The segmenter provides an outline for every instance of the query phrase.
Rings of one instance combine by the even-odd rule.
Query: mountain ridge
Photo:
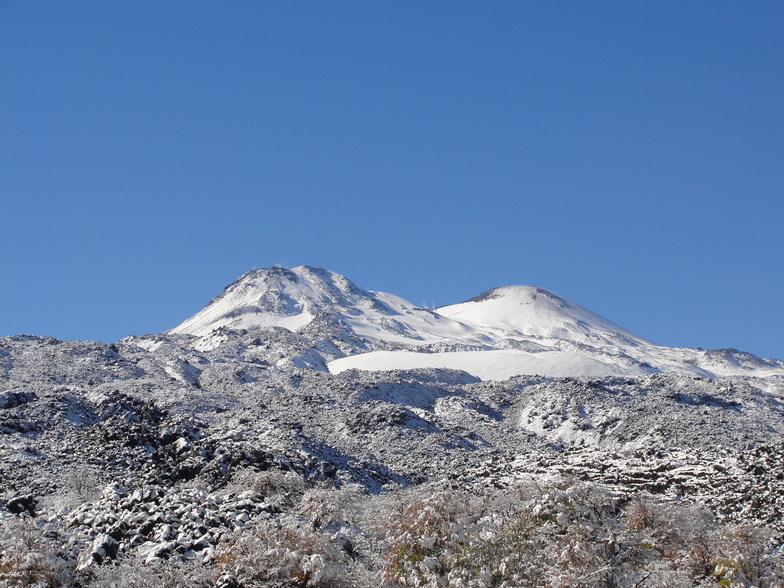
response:
[[[287,355],[284,349],[277,360],[324,371],[410,369],[421,367],[464,369],[485,379],[505,379],[514,375],[577,376],[632,376],[663,372],[705,377],[740,375],[784,377],[784,361],[765,360],[744,352],[675,348],[658,345],[561,296],[537,286],[505,286],[493,288],[463,302],[427,310],[393,294],[364,289],[342,275],[324,268],[304,265],[289,269],[278,266],[251,270],[234,281],[200,311],[163,334],[168,335],[191,335],[200,349],[225,344],[231,333],[262,331],[281,327],[300,338],[300,347]],[[455,353],[476,353],[470,356]]]

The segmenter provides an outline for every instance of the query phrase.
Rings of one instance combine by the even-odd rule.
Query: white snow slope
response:
[[[492,350],[488,351],[464,351],[441,353],[422,353],[403,351],[379,351],[366,353],[335,360],[329,363],[330,372],[337,374],[351,368],[370,371],[402,369],[442,368],[463,370],[483,380],[501,380],[520,375],[545,375],[553,377],[599,377],[617,375],[631,376],[644,374],[646,372],[608,363],[583,355],[561,351],[547,351],[536,353],[513,350]]]
[[[582,342],[590,345],[603,344],[635,345],[651,343],[576,304],[541,288],[529,286],[508,286],[494,289],[462,303],[438,308],[441,315],[481,329],[485,329],[501,337],[511,336],[561,339]]]
[[[539,287],[511,286],[493,289],[463,303],[442,307],[436,311],[420,308],[392,294],[364,290],[341,275],[322,268],[301,266],[290,269],[276,267],[250,271],[234,282],[202,310],[171,330],[171,334],[195,335],[201,348],[219,344],[224,338],[209,338],[217,329],[234,331],[281,327],[315,341],[336,338],[335,332],[350,332],[363,346],[351,348],[345,357],[313,350],[335,374],[349,369],[372,370],[411,369],[433,367],[464,370],[484,380],[501,380],[518,375],[538,375],[562,377],[630,376],[666,372],[706,377],[741,375],[746,376],[784,378],[784,361],[766,360],[735,350],[706,350],[662,347],[630,332],[580,306]]]

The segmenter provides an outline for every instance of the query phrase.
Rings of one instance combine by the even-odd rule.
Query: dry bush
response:
[[[314,531],[330,525],[351,525],[356,522],[358,505],[363,493],[361,485],[356,484],[347,484],[338,489],[327,487],[318,487],[305,490],[296,512],[307,516]]]
[[[767,529],[745,525],[726,526],[717,536],[713,561],[715,568],[713,573],[719,585],[732,587],[751,586],[762,588],[779,588],[784,586],[784,564],[780,553],[776,553],[776,546],[772,541],[772,533]]]
[[[147,588],[158,586],[169,588],[206,588],[214,586],[217,576],[214,569],[196,564],[171,564],[165,561],[154,565],[147,565],[136,559],[123,560],[120,564],[90,570],[91,579],[84,578],[82,583],[91,588]]]
[[[47,539],[41,529],[37,528],[31,520],[10,517],[0,520],[0,586],[19,587],[33,586],[40,587],[54,587],[70,585],[75,564],[58,555],[53,542]]]
[[[347,554],[327,536],[309,529],[285,524],[280,520],[266,520],[258,523],[254,529],[223,545],[216,554],[215,566],[222,575],[234,577],[241,586],[249,588],[273,585],[283,585],[301,587],[328,587],[349,585],[351,561]]]
[[[100,496],[101,491],[99,479],[90,468],[82,466],[73,468],[68,474],[66,478],[66,486],[68,490],[68,496],[75,506],[95,500]]]

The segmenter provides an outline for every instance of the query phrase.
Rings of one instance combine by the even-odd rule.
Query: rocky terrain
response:
[[[392,295],[368,292],[326,269],[306,268],[255,270],[234,283],[201,312],[168,333],[131,337],[109,344],[20,335],[0,339],[0,585],[27,585],[338,586],[418,585],[425,586],[781,586],[784,521],[784,363],[734,351],[675,350],[659,347],[541,289],[502,291],[439,312],[420,309]],[[331,363],[370,353],[398,352],[447,356],[451,353],[505,350],[524,352],[523,367],[537,354],[568,353],[572,362],[539,361],[546,368],[576,367],[575,374],[530,373],[501,379],[445,367],[330,370]],[[589,361],[623,368],[593,377],[582,372]]]

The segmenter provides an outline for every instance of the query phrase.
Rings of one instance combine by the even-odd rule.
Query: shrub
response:
[[[168,588],[206,588],[214,586],[217,575],[213,569],[198,565],[175,565],[164,561],[154,565],[146,565],[139,560],[132,559],[124,561],[119,565],[90,569],[91,579],[84,578],[84,583],[91,588],[149,588],[155,586],[160,586]]]
[[[326,487],[317,487],[305,491],[298,507],[297,511],[308,517],[314,531],[332,524],[352,524],[356,516],[357,504],[362,495],[361,485],[353,484],[348,484],[338,489]]]
[[[784,567],[780,555],[777,557],[771,544],[772,534],[765,529],[746,525],[738,525],[725,528],[717,537],[716,552],[713,561],[715,568],[713,573],[719,585],[731,587],[749,586],[766,587],[784,587]]]
[[[446,586],[538,586],[544,577],[545,561],[543,548],[552,526],[546,514],[539,512],[529,504],[516,504],[516,510],[501,511],[493,509],[497,496],[493,493],[478,495],[457,491],[438,491],[430,495],[416,500],[397,517],[390,528],[392,536],[389,560],[385,576],[388,581],[407,586],[435,587]]]
[[[12,517],[0,520],[0,586],[26,587],[28,586],[53,587],[69,585],[73,573],[74,563],[58,555],[52,542],[45,537],[43,532],[32,521]]]
[[[244,534],[222,546],[216,555],[215,564],[220,572],[235,577],[242,587],[265,586],[275,582],[298,587],[322,587],[338,585],[340,579],[346,576],[346,554],[325,536],[307,529],[286,525],[280,520],[266,520],[260,522],[253,532]]]

